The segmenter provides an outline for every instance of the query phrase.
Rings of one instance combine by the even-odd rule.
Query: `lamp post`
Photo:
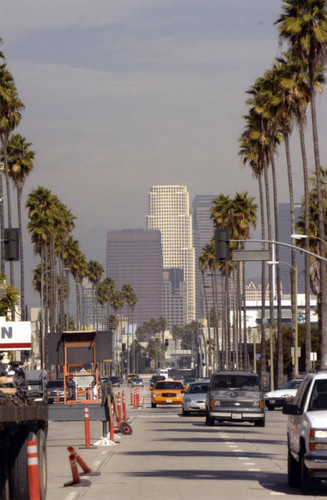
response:
[[[286,262],[282,261],[267,261],[268,266],[269,265],[273,265],[274,266],[278,264],[284,264],[288,266],[294,270],[295,274],[295,323],[294,328],[295,328],[294,351],[294,372],[295,378],[298,377],[299,370],[298,367],[298,304],[297,306],[298,298],[298,271],[297,266],[294,266]]]

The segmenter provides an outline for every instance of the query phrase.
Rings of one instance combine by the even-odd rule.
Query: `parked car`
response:
[[[123,383],[123,381],[120,377],[116,376],[110,376],[109,379],[113,387],[120,387]]]
[[[157,381],[161,381],[166,380],[165,376],[161,375],[155,375],[153,376],[152,376],[149,382],[149,389],[152,390],[154,386]]]
[[[182,411],[183,415],[188,415],[192,412],[201,413],[205,412],[206,393],[207,393],[209,382],[195,382],[190,384],[184,396],[183,400]]]
[[[208,390],[206,397],[206,425],[214,425],[215,421],[235,421],[242,422],[246,421],[253,422],[256,426],[265,427],[265,409],[263,392],[262,392],[258,375],[252,372],[238,371],[220,371],[211,375]]]
[[[182,382],[184,387],[184,389],[186,392],[190,384],[197,381],[197,379],[192,377],[187,377],[189,378],[184,378]]]
[[[48,381],[47,386],[47,395],[49,404],[56,403],[59,396],[59,402],[64,402],[64,379],[58,379],[56,380],[52,380]],[[74,399],[75,393],[75,384],[71,381],[67,381],[66,388],[66,400],[70,400]]]
[[[127,377],[127,382],[130,383],[132,382],[132,379],[136,377],[136,374],[134,374],[130,373]]]
[[[301,382],[301,379],[295,379],[290,381],[289,381],[282,385],[279,389],[269,392],[265,394],[265,404],[268,410],[273,410],[276,408],[282,408],[285,403],[292,401],[296,394],[299,386]]]
[[[184,395],[184,388],[182,382],[161,380],[156,382],[153,388],[151,396],[151,407],[154,408],[159,404],[166,404],[170,405],[177,404],[182,404]]]
[[[132,387],[142,387],[144,386],[143,379],[138,377],[137,377],[131,380],[133,381],[131,383]]]
[[[283,409],[283,413],[289,415],[287,427],[288,461],[288,482],[291,487],[300,487],[303,494],[308,494],[314,490],[320,479],[327,479],[327,371],[307,374],[300,385],[293,401],[284,405]]]

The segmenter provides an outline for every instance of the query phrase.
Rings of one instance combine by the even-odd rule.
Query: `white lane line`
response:
[[[259,472],[262,470],[258,468],[251,468],[249,469],[248,470],[248,471],[253,472]]]
[[[270,492],[271,495],[278,496],[285,496],[285,493],[279,492]]]
[[[101,461],[95,461],[94,463],[94,467],[98,467],[101,463]]]
[[[236,457],[240,460],[249,460],[249,457]]]
[[[78,494],[79,493],[73,492],[69,494],[66,498],[66,500],[74,500],[76,498],[77,500]]]
[[[251,466],[256,464],[253,462],[244,462],[244,465],[250,465],[248,466],[252,465]]]

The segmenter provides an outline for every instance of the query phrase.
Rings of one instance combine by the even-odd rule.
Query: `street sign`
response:
[[[232,252],[232,260],[235,261],[270,261],[271,259],[271,252],[268,250],[238,250]]]

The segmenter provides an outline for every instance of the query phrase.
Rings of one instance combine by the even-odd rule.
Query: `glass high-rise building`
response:
[[[190,210],[189,193],[185,185],[160,185],[152,187],[148,195],[148,214],[146,218],[148,230],[160,229],[163,253],[163,266],[165,270],[170,270],[170,276],[175,276],[172,269],[181,269],[183,272],[183,279],[185,283],[186,293],[186,302],[184,312],[187,324],[195,319],[195,254],[193,244],[192,221]]]
[[[120,290],[124,284],[128,284],[132,286],[137,298],[137,303],[133,312],[133,322],[140,325],[152,318],[157,319],[163,316],[163,262],[162,257],[161,234],[158,230],[149,231],[142,229],[125,229],[123,230],[112,230],[107,232],[106,267],[106,274],[114,280],[116,289]],[[127,317],[127,310],[125,306],[124,311]]]
[[[198,265],[198,261],[203,249],[211,240],[214,234],[214,227],[213,222],[210,217],[214,199],[217,198],[217,195],[196,195],[193,200],[192,205],[193,227],[193,236],[195,252],[196,293],[196,307],[197,317],[201,318],[205,317],[206,312],[204,307],[203,286],[202,274]],[[211,285],[211,280],[206,276],[205,283],[208,292]],[[209,293],[210,297],[210,307],[212,307],[212,294]]]

